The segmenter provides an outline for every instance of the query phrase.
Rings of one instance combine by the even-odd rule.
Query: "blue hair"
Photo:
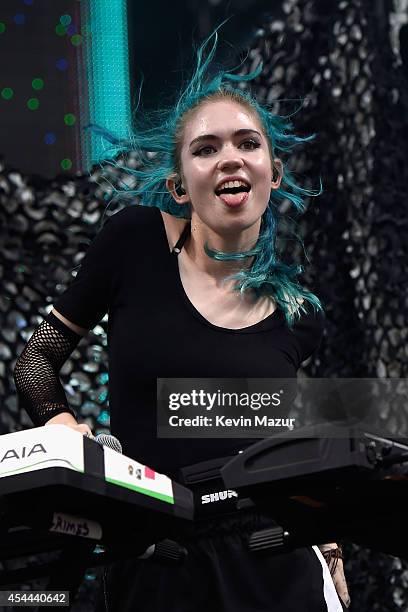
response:
[[[299,137],[293,133],[293,125],[288,117],[274,115],[264,106],[259,104],[249,91],[236,88],[233,83],[253,80],[262,72],[262,64],[254,72],[244,75],[234,74],[219,68],[215,76],[208,77],[218,42],[218,27],[197,49],[196,67],[188,84],[179,94],[176,104],[166,109],[135,114],[135,127],[130,137],[126,139],[119,138],[105,128],[94,125],[88,127],[111,143],[98,161],[102,164],[107,163],[119,168],[121,172],[132,176],[135,184],[130,188],[124,181],[119,189],[114,187],[114,199],[120,198],[130,200],[139,197],[141,205],[155,207],[176,217],[188,219],[191,215],[190,206],[177,204],[166,187],[166,179],[172,175],[181,175],[180,156],[184,126],[192,112],[203,102],[216,99],[231,99],[245,106],[258,117],[269,143],[272,157],[284,157],[298,146],[311,140],[314,136]],[[302,271],[302,266],[280,262],[276,246],[280,204],[287,199],[299,215],[305,211],[305,197],[320,195],[322,189],[310,190],[297,185],[291,172],[284,163],[281,186],[272,192],[262,220],[260,235],[254,248],[249,251],[237,253],[225,253],[214,250],[205,244],[205,252],[211,258],[222,261],[237,260],[254,257],[251,267],[242,270],[227,278],[236,280],[234,289],[242,293],[252,289],[255,301],[262,296],[269,296],[283,312],[290,327],[306,310],[306,305],[310,304],[315,312],[323,309],[319,299],[299,283],[298,278]],[[117,162],[118,156],[125,159],[129,153],[136,155],[137,167]]]

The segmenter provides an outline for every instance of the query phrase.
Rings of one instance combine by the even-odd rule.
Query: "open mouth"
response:
[[[222,194],[229,194],[248,193],[251,189],[250,185],[245,184],[244,182],[238,181],[232,181],[221,186],[221,188],[215,190],[216,195],[219,196]]]
[[[234,207],[239,206],[243,204],[247,201],[251,186],[243,181],[236,180],[223,183],[219,188],[215,190],[215,194],[219,197],[224,204],[230,207]]]

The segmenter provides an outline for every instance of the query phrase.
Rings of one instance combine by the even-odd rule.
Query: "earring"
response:
[[[183,186],[181,182],[177,182],[179,183],[176,183],[174,190],[177,195],[180,196],[186,195],[186,191],[185,191]]]
[[[175,183],[174,189],[174,192],[180,197],[187,194],[183,186],[181,176],[177,173],[173,174]]]

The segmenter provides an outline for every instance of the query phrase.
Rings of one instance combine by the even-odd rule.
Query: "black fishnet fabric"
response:
[[[61,368],[78,343],[81,337],[67,328],[65,333],[54,327],[47,321],[43,321],[40,326],[36,329],[16,363],[14,371],[14,377],[20,408],[25,409],[36,426],[42,426],[53,417],[64,412],[69,412],[76,418],[75,412],[70,408],[58,375]]]

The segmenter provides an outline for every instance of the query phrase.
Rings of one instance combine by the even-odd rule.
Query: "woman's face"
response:
[[[280,175],[273,180],[272,163],[268,142],[262,131],[259,119],[244,106],[232,100],[225,99],[206,102],[198,107],[186,124],[184,131],[181,152],[181,172],[186,201],[190,202],[195,221],[205,225],[217,233],[227,234],[247,229],[259,223],[268,203],[271,189],[279,187]],[[280,170],[280,160],[275,160],[276,169]]]

